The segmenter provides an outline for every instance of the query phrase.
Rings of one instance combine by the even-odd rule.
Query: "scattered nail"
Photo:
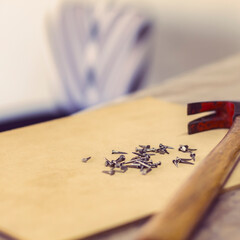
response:
[[[175,148],[165,145],[164,145],[160,143],[159,146],[159,148],[164,150],[165,149],[173,149]]]
[[[110,161],[106,158],[105,157],[106,162],[105,160],[105,166],[108,167],[109,166],[110,167],[114,167],[115,164],[111,161]]]
[[[110,175],[114,175],[115,173],[115,171],[112,167],[110,171],[102,171],[102,172]]]
[[[135,161],[136,159],[133,159],[131,161],[126,162],[124,164],[130,164],[130,163],[135,163]],[[138,159],[138,158],[137,158]]]
[[[149,166],[149,165],[138,160],[135,161],[140,164],[141,164],[141,165],[146,167],[147,168],[151,168],[151,166]]]
[[[128,167],[126,166],[122,166],[121,169],[123,173],[127,171],[128,169]]]
[[[180,163],[187,164],[194,165],[194,163],[186,161],[180,161]]]
[[[181,161],[191,161],[193,159],[188,159],[176,157],[176,160],[180,162]]]
[[[124,152],[112,150],[112,154],[126,154],[128,153]]]
[[[190,156],[194,162],[195,160],[196,154],[191,152],[190,155]]]
[[[105,157],[105,166],[112,168],[108,171],[104,171],[102,172],[110,175],[114,175],[116,173],[122,173],[126,172],[129,168],[133,168],[140,169],[141,173],[145,175],[150,172],[154,168],[156,168],[161,165],[161,161],[156,162],[154,163],[150,157],[155,155],[155,153],[164,154],[170,154],[167,149],[174,149],[174,148],[160,143],[158,148],[154,148],[149,145],[139,145],[139,149],[138,147],[136,147],[135,152],[132,152],[135,156],[128,161],[126,161],[126,157],[122,154],[127,154],[126,152],[112,150],[112,154],[121,154],[116,160],[109,160]],[[190,161],[195,161],[196,154],[191,151],[195,151],[198,149],[192,149],[187,145],[181,145],[178,149],[179,151],[184,152],[189,152],[190,154],[190,158],[182,158],[176,157],[176,159],[172,160],[173,163],[177,168],[180,163],[194,165],[194,163]],[[87,158],[82,159],[84,162],[88,161],[91,157]]]
[[[129,168],[141,168],[141,164],[133,163],[126,166]]]
[[[157,152],[158,149],[152,148],[148,148],[150,149],[146,149],[146,152]]]
[[[146,153],[147,150],[144,148],[139,149],[139,148],[136,147],[135,151],[141,153]]]
[[[188,152],[195,151],[198,149],[190,149],[188,145],[180,145],[179,149],[178,150],[182,152]]]
[[[82,162],[86,163],[87,161],[91,159],[91,157],[86,157],[88,158],[84,158],[83,157]]]
[[[150,168],[146,168],[141,171],[142,175],[146,175],[147,174],[151,171],[153,170]]]
[[[153,163],[152,165],[156,167],[160,166],[161,164],[160,160],[159,162]]]
[[[178,161],[174,160],[172,161],[175,166],[178,167]]]
[[[117,163],[124,161],[126,158],[124,155],[120,155],[120,157],[115,160]]]
[[[189,147],[187,146],[189,145],[180,145],[179,149],[178,150],[182,152],[187,152]]]
[[[144,154],[136,152],[132,152],[132,153],[141,157],[145,156],[144,155]]]
[[[145,148],[149,149],[150,147],[150,145],[139,145],[139,147],[143,148],[147,149]]]
[[[192,159],[185,159],[177,157],[176,158],[176,159],[172,161],[176,167],[178,167],[178,163],[181,163],[194,165],[194,163],[190,162]]]

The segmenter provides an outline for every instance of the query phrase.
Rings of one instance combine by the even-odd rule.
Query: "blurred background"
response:
[[[6,130],[72,114],[99,104],[105,103],[130,93],[162,84],[174,76],[236,53],[240,51],[240,2],[236,0],[229,1],[217,0],[188,1],[164,0],[90,0],[86,1],[56,0],[0,0],[0,131]]]

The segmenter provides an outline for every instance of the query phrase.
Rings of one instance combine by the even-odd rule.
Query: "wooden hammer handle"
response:
[[[240,149],[240,115],[235,120],[233,125],[226,135],[222,140],[208,155],[200,164],[171,201],[164,212],[154,215],[144,227],[138,239],[143,240],[184,240],[188,239],[190,235],[210,205],[217,196],[229,174],[237,162]]]

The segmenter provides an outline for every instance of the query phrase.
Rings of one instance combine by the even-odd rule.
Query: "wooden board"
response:
[[[180,185],[192,172],[195,166],[181,165],[178,169],[171,162],[176,156],[183,157],[187,156],[177,151],[178,144],[188,144],[194,148],[198,148],[196,165],[201,161],[225,134],[227,130],[219,130],[188,136],[186,130],[187,123],[193,117],[186,117],[186,106],[167,103],[151,98],[147,98],[117,105],[54,121],[0,134],[0,187],[1,191],[0,200],[0,230],[19,238],[28,240],[81,238],[143,217],[163,208]],[[114,149],[132,152],[138,144],[150,144],[156,148],[159,143],[167,144],[176,148],[169,156],[158,155],[152,159],[156,161],[162,160],[162,166],[144,177],[139,171],[132,169],[124,174],[118,174],[111,176],[101,173],[104,168],[104,157],[113,158],[110,150]],[[91,155],[92,159],[87,163],[82,163],[81,158]],[[235,179],[232,185],[240,179]]]

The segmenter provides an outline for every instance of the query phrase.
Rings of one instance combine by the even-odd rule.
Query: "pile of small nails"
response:
[[[189,162],[193,160],[195,163],[195,160],[196,154],[192,152],[198,150],[196,149],[190,149],[188,145],[179,145],[181,146],[177,149],[180,151],[184,153],[188,153],[190,154],[190,158],[182,158],[176,157],[176,159],[172,161],[175,166],[178,167],[178,164],[181,163],[194,165],[194,163],[193,162]]]
[[[106,167],[110,167],[110,171],[104,171],[102,172],[113,176],[116,172],[120,172],[124,173],[125,172],[130,168],[140,169],[140,172],[144,175],[145,175],[150,172],[154,168],[156,168],[161,165],[161,161],[155,163],[151,160],[151,156],[155,155],[155,153],[165,154],[165,153],[169,154],[170,153],[166,150],[169,148],[170,149],[174,149],[170,147],[162,144],[161,145],[160,143],[159,148],[151,148],[150,145],[138,145],[140,146],[135,149],[135,152],[131,152],[136,156],[132,158],[128,161],[126,161],[126,157],[122,154],[127,154],[128,153],[124,152],[112,150],[112,154],[121,154],[116,160],[111,160],[111,161],[106,158],[105,159],[105,165]],[[116,169],[120,169],[121,170],[116,170]]]
[[[136,156],[127,161],[125,155],[127,152],[118,151],[112,150],[112,154],[121,154],[118,158],[114,160],[109,160],[105,157],[105,167],[110,167],[110,171],[102,171],[102,172],[110,175],[114,175],[117,172],[121,173],[125,173],[128,169],[128,168],[132,168],[139,169],[142,175],[145,175],[152,171],[152,169],[156,168],[161,165],[161,161],[155,162],[152,161],[151,157],[157,154],[169,154],[169,149],[175,149],[172,147],[161,144],[160,143],[158,148],[153,148],[149,145],[139,145],[139,147],[136,147],[135,152],[131,152]],[[190,164],[195,164],[189,161],[195,161],[196,154],[192,152],[198,149],[192,149],[187,145],[180,145],[178,151],[185,153],[189,153],[191,158],[182,158],[176,157],[172,162],[177,168],[179,163]],[[82,161],[86,163],[92,157],[82,158]]]

